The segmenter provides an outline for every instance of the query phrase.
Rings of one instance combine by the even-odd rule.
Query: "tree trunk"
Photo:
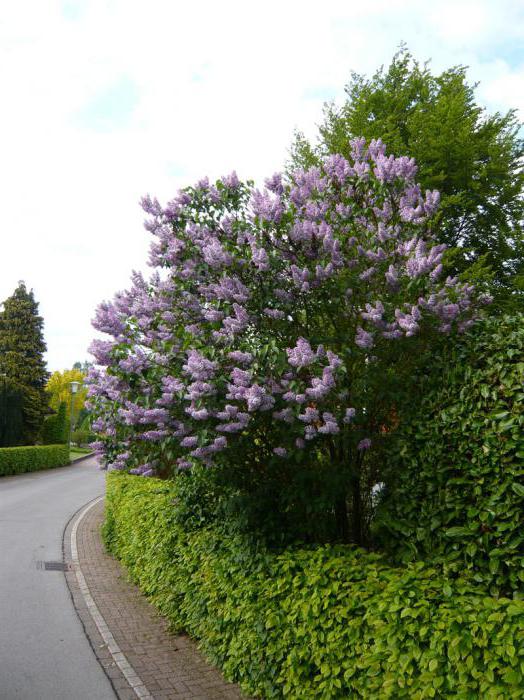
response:
[[[337,536],[342,542],[347,543],[349,542],[349,522],[347,510],[347,506],[345,494],[343,494],[336,499],[335,504],[335,516],[336,520]]]
[[[351,514],[352,526],[352,538],[354,543],[360,546],[363,546],[362,511],[362,503],[360,481],[360,472],[357,472],[352,481],[352,510]]]

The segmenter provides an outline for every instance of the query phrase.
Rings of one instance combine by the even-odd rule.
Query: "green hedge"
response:
[[[0,448],[0,476],[12,475],[64,466],[69,463],[69,449],[68,445],[46,445],[42,446],[26,446],[20,447]]]
[[[375,528],[381,544],[402,563],[417,559],[442,563],[451,571],[471,570],[477,581],[490,585],[494,592],[522,591],[524,587],[524,314],[488,319],[441,358],[435,357],[435,366],[423,391],[424,397],[414,416],[403,417],[388,454],[390,473],[386,478],[385,498],[379,508]]]
[[[57,413],[45,417],[41,432],[42,442],[45,445],[50,445],[64,443],[68,441],[69,433],[69,420],[66,415],[67,407],[65,402],[61,402]]]
[[[227,678],[239,682],[246,692],[265,698],[442,698],[502,700],[521,698],[524,685],[524,601],[492,598],[473,581],[463,578],[447,580],[438,570],[416,563],[400,569],[388,566],[381,557],[346,545],[288,549],[279,554],[249,550],[243,540],[209,529],[187,532],[176,521],[177,488],[175,484],[113,472],[108,478],[104,539],[109,549],[123,561],[133,579],[176,628],[184,629],[200,641],[204,652],[223,669]]]

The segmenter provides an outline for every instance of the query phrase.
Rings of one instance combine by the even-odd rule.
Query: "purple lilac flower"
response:
[[[357,334],[355,340],[355,344],[359,347],[363,349],[370,349],[374,346],[374,342],[373,335],[360,327],[357,327]]]
[[[233,170],[230,174],[221,178],[221,182],[223,183],[225,187],[229,189],[234,190],[238,189],[240,182],[238,177],[236,171]]]
[[[328,412],[323,412],[322,417],[324,423],[318,428],[318,432],[324,434],[336,434],[340,432],[340,429],[336,420],[332,413]]]
[[[232,261],[232,256],[226,252],[218,239],[213,238],[202,247],[202,255],[206,263],[213,268],[218,268],[230,265]]]
[[[180,443],[181,446],[191,448],[195,447],[198,443],[198,438],[195,436],[186,436]]]
[[[273,412],[273,416],[276,420],[283,421],[287,423],[292,423],[294,418],[293,412],[291,408],[286,408],[279,411]]]
[[[346,408],[345,415],[343,419],[343,423],[349,424],[354,418],[356,414],[356,409],[352,407],[348,407],[350,408]]]
[[[228,357],[235,362],[248,365],[252,363],[253,357],[252,353],[247,352],[237,351],[233,351],[228,353]]]
[[[358,443],[357,448],[359,451],[363,451],[368,449],[372,446],[372,441],[368,438],[364,438]]]
[[[245,399],[247,403],[247,408],[249,412],[259,410],[263,411],[268,410],[274,405],[274,398],[268,394],[264,388],[256,384],[255,384],[245,391]]]
[[[295,347],[286,349],[286,352],[288,356],[288,361],[291,366],[299,368],[308,366],[315,361],[316,357],[309,343],[306,339],[299,337]]]
[[[311,407],[306,407],[305,412],[297,417],[301,421],[305,423],[310,424],[318,422],[319,418],[319,414],[318,410]]]
[[[208,419],[210,414],[206,408],[197,409],[195,406],[190,406],[185,409],[185,411],[189,416],[195,420],[202,421]]]
[[[214,377],[217,367],[217,363],[209,360],[196,350],[190,350],[187,355],[187,360],[182,369],[187,374],[191,376],[195,380],[206,380]]]
[[[278,195],[283,194],[284,190],[282,182],[282,175],[279,173],[275,173],[272,177],[265,180],[265,185],[268,190]]]
[[[254,215],[259,218],[262,222],[277,223],[279,222],[284,211],[284,206],[281,197],[278,195],[272,195],[268,190],[262,193],[258,190],[253,193],[251,204]]]
[[[266,307],[263,311],[265,315],[269,317],[277,320],[281,320],[285,318],[286,318],[286,314],[282,311],[277,309],[267,308]]]
[[[285,448],[281,447],[277,447],[273,449],[273,453],[278,456],[280,457],[284,457],[287,455],[287,451]]]

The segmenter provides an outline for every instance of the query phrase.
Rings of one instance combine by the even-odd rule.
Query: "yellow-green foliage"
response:
[[[46,445],[42,446],[26,446],[18,447],[0,448],[0,476],[19,474],[63,466],[69,463],[69,450],[68,445]]]
[[[326,546],[288,549],[278,554],[250,549],[239,537],[228,537],[210,528],[187,532],[176,520],[177,484],[116,473],[109,475],[104,536],[109,549],[123,561],[133,579],[177,628],[183,628],[199,640],[206,654],[223,669],[227,677],[240,683],[246,692],[265,698],[410,698],[441,698],[501,700],[522,698],[524,683],[524,601],[494,598],[470,578],[445,579],[439,571],[419,563],[400,568],[389,567],[381,557],[350,546]]]

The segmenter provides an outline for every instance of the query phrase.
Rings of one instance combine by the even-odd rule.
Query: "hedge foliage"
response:
[[[511,317],[493,318],[486,321],[448,354],[437,359],[415,416],[402,419],[388,456],[391,467],[383,502],[379,509],[377,529],[382,545],[402,562],[418,559],[443,563],[451,571],[471,570],[478,582],[489,583],[493,592],[524,591],[524,314]]]
[[[67,407],[65,402],[61,402],[59,406],[57,413],[45,417],[42,429],[42,441],[44,445],[62,444],[68,441],[69,431],[69,421],[66,414]]]
[[[177,484],[116,473],[109,474],[104,538],[109,549],[124,562],[132,578],[177,628],[183,628],[200,640],[204,652],[223,669],[227,677],[240,683],[246,692],[265,698],[439,698],[503,700],[522,697],[524,682],[524,601],[492,597],[477,583],[467,578],[446,579],[438,570],[417,563],[401,568],[389,567],[380,556],[346,545],[288,549],[278,553],[249,549],[239,536],[225,537],[218,529],[182,529],[176,518]]]
[[[46,445],[42,446],[31,446],[0,448],[0,476],[13,475],[58,467],[63,466],[69,463],[69,449],[68,445]]]

